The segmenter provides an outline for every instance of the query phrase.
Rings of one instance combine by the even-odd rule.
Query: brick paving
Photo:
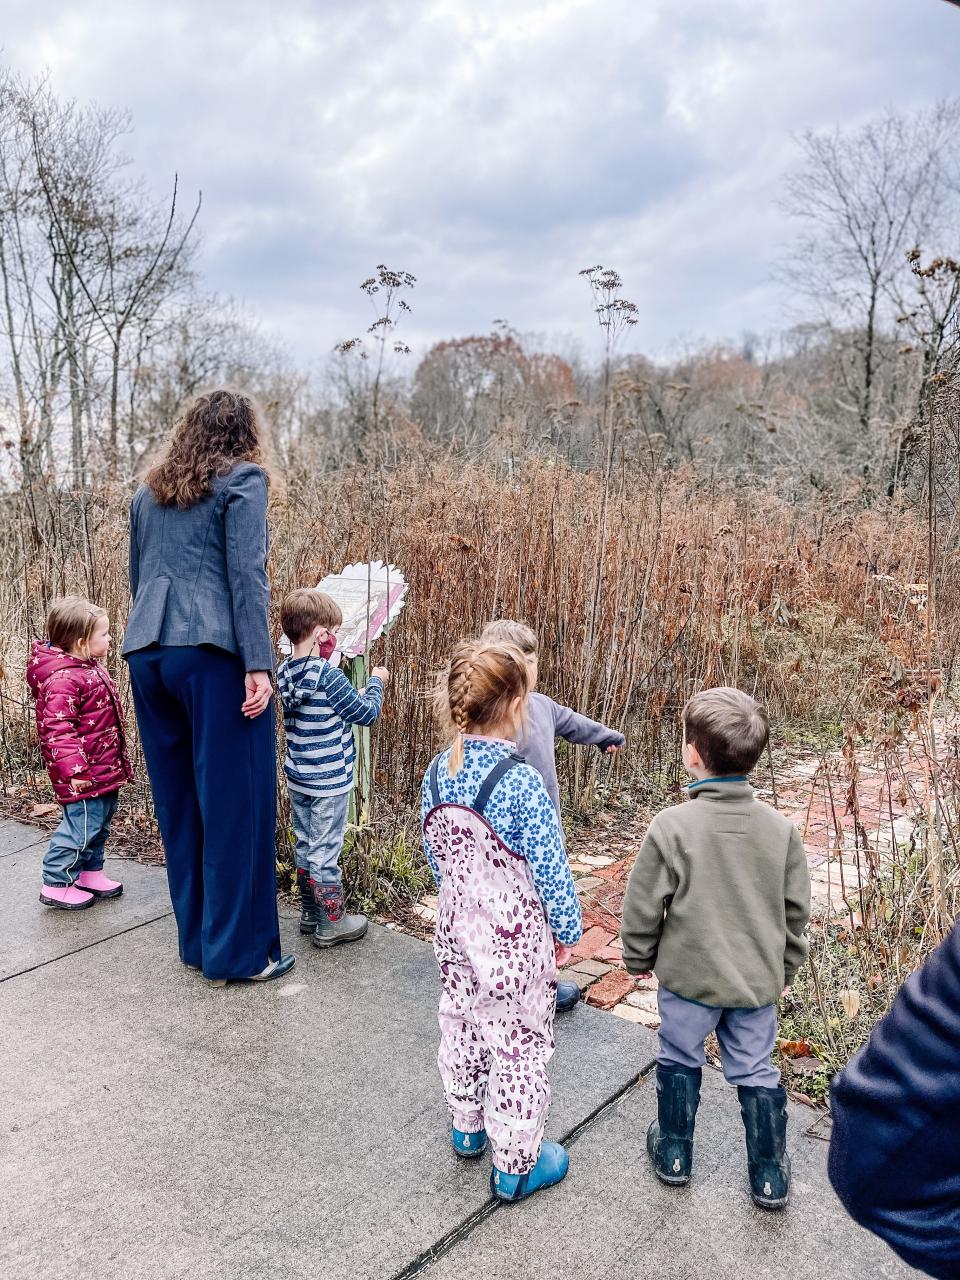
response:
[[[872,870],[881,873],[896,858],[912,851],[917,823],[927,815],[931,792],[931,778],[935,773],[942,794],[949,794],[953,806],[960,791],[960,721],[937,722],[932,747],[915,735],[888,747],[797,756],[777,777],[776,797],[761,775],[757,776],[757,794],[778,807],[801,831],[810,866],[814,918],[825,919],[855,914],[859,887],[867,882]],[[636,983],[625,973],[619,931],[626,882],[651,814],[643,812],[617,817],[605,811],[591,828],[573,833],[570,839],[571,864],[583,910],[584,933],[563,973],[579,985],[587,1003],[650,1028],[657,1028],[656,977]],[[415,910],[424,925],[432,925],[436,914],[437,899],[430,895]]]
[[[873,871],[880,873],[913,848],[917,823],[927,816],[933,775],[955,805],[960,783],[960,724],[937,721],[932,744],[913,735],[894,745],[821,755],[807,754],[794,759],[778,778],[776,793],[758,777],[758,796],[776,805],[801,831],[810,866],[814,917],[821,919],[856,914],[858,892]],[[579,983],[587,1002],[654,1029],[658,1026],[655,977],[635,985],[625,973],[618,933],[626,882],[650,815],[642,815],[629,827],[607,836],[593,828],[571,838],[571,863],[583,907],[584,935],[563,975]]]

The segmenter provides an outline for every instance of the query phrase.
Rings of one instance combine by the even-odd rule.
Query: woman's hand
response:
[[[573,948],[558,941],[555,944],[556,966],[561,967],[569,963],[573,956]]]
[[[246,672],[245,681],[246,698],[241,707],[242,712],[245,717],[252,719],[260,715],[268,706],[273,693],[273,689],[270,673],[266,671]]]

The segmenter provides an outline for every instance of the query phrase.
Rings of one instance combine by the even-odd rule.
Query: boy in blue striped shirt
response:
[[[379,716],[389,675],[385,668],[374,668],[364,691],[358,692],[340,670],[329,662],[343,615],[334,600],[316,589],[302,588],[288,594],[281,606],[281,627],[293,645],[293,654],[278,667],[278,683],[286,734],[285,769],[294,831],[298,889],[302,906],[300,933],[312,934],[314,945],[323,948],[358,939],[368,931],[366,916],[345,914],[340,860],[354,775],[353,724],[369,725]]]

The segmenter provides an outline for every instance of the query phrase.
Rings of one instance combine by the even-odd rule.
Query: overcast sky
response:
[[[596,333],[580,268],[597,262],[618,269],[641,317],[629,343],[651,353],[786,325],[789,300],[769,271],[792,230],[776,206],[782,176],[796,157],[792,137],[800,129],[855,124],[889,107],[905,111],[951,93],[960,67],[960,10],[940,0],[300,0],[97,0],[4,0],[0,58],[26,75],[48,71],[56,93],[129,108],[134,126],[125,146],[136,167],[159,191],[177,170],[185,197],[203,188],[201,269],[210,289],[237,297],[267,331],[284,339],[300,360],[324,359],[335,341],[361,332],[371,317],[357,285],[380,261],[419,277],[407,337],[418,354],[436,338],[488,331],[495,318],[594,350]]]

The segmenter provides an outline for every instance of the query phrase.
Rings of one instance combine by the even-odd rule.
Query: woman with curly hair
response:
[[[268,981],[290,970],[295,957],[281,955],[275,877],[276,758],[274,717],[269,709],[274,656],[268,621],[269,585],[266,572],[268,477],[264,467],[263,429],[252,400],[236,391],[219,389],[195,397],[175,425],[167,450],[133,497],[130,520],[130,582],[133,601],[122,651],[129,665],[136,714],[164,848],[182,962],[219,986],[231,980]]]

